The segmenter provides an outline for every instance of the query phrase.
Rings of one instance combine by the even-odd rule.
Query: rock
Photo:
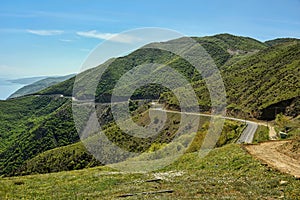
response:
[[[289,182],[287,181],[281,180],[279,183],[281,185],[285,185]]]

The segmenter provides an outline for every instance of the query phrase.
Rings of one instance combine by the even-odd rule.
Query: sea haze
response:
[[[6,79],[2,78],[0,78],[0,100],[4,100],[8,97],[14,92],[24,86],[25,86],[25,84],[15,83],[11,82]]]

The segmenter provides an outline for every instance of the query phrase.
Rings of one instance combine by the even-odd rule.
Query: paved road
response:
[[[243,143],[252,143],[253,141],[254,135],[257,129],[258,125],[258,124],[254,122],[246,121],[247,125],[247,126],[244,130],[240,137],[237,141],[238,144]]]
[[[250,121],[241,119],[229,117],[224,117],[222,118],[227,119],[241,122],[245,122],[247,126],[242,133],[240,137],[237,141],[238,144],[245,143],[252,143],[254,136],[258,126],[259,125],[255,122]],[[164,110],[162,107],[156,106],[155,107],[151,109],[158,110],[160,110],[169,113],[176,113],[180,114],[183,113],[178,111]],[[184,112],[184,114],[193,115],[203,116],[212,117],[213,115],[208,114],[194,113]]]

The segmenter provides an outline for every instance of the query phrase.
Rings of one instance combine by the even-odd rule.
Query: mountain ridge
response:
[[[60,76],[46,77],[29,84],[19,89],[10,95],[7,99],[9,99],[23,96],[33,94],[39,91],[56,84],[60,82],[62,82],[76,75],[77,74],[69,74],[71,75]]]

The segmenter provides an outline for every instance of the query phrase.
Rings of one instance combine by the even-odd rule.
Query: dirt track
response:
[[[259,143],[261,144],[253,145],[245,145],[245,147],[251,155],[263,161],[269,165],[277,169],[282,172],[287,173],[300,178],[300,160],[297,160],[290,157],[280,152],[279,153],[278,147],[289,141],[270,141],[272,142]]]

